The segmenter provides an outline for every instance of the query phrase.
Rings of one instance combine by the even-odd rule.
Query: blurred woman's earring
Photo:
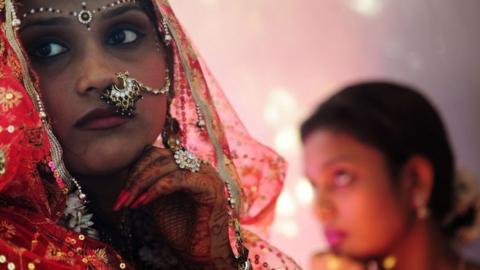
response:
[[[421,220],[423,220],[429,217],[429,211],[428,207],[427,207],[422,195],[418,194],[415,198],[415,203],[417,207],[416,212],[417,218]]]
[[[423,220],[429,217],[429,210],[425,205],[421,205],[423,206],[418,207],[416,211],[417,217],[418,219]]]

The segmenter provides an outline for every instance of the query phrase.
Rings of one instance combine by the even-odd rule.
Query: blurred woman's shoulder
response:
[[[467,261],[465,268],[463,269],[468,270],[480,270],[480,264],[476,262],[470,262],[472,261],[468,262]]]
[[[363,265],[347,257],[339,256],[329,252],[320,252],[315,254],[311,257],[310,264],[310,270],[329,270],[340,269],[363,270],[365,269]]]

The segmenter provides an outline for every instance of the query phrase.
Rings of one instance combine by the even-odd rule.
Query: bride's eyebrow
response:
[[[74,22],[71,18],[63,16],[56,16],[58,17],[43,18],[39,18],[31,19],[22,24],[22,27],[20,28],[20,32],[24,32],[27,28],[35,26],[50,26],[67,25],[71,24]]]
[[[117,8],[114,8],[103,12],[100,16],[101,19],[110,19],[121,15],[131,11],[138,11],[144,13],[144,10],[137,4],[126,4],[128,5],[123,5]]]
[[[58,16],[45,18],[34,18],[26,20],[26,22],[22,24],[21,29],[20,27],[20,32],[24,31],[28,28],[34,26],[50,26],[67,25],[77,21],[77,17],[72,16],[68,15],[62,15]],[[95,14],[99,14],[101,20],[110,19],[124,14],[132,11],[136,11],[144,13],[144,10],[137,4],[131,3],[133,4],[128,4],[106,10],[100,13],[98,12]]]

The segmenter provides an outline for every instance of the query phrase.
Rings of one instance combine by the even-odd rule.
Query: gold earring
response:
[[[421,220],[425,219],[429,217],[429,210],[424,201],[423,196],[422,196],[419,194],[417,194],[415,198],[416,203],[417,207],[416,212],[417,218]]]
[[[416,211],[417,217],[418,219],[423,220],[429,217],[429,210],[425,205],[421,205],[423,206],[418,207]]]

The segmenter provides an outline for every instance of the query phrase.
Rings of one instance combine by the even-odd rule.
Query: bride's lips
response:
[[[113,128],[122,125],[132,118],[123,117],[116,113],[114,109],[106,108],[97,108],[88,112],[75,123],[75,127],[76,127],[82,130],[100,130]]]

